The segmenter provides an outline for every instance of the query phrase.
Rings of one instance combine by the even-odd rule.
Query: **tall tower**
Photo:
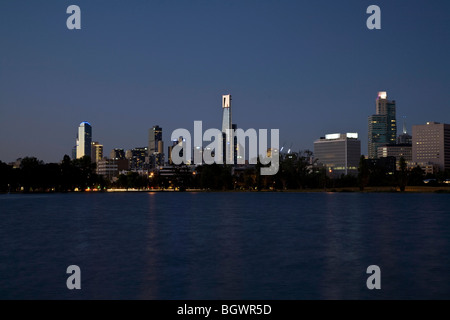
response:
[[[83,157],[83,156],[87,156],[91,157],[92,132],[92,128],[90,124],[87,122],[83,122],[79,125],[78,130],[78,134],[76,142],[76,157],[77,159]]]
[[[159,152],[158,147],[159,141],[162,141],[162,128],[157,125],[156,125],[149,129],[149,137],[148,154],[151,155],[157,152]]]
[[[97,163],[101,160],[103,159],[103,145],[99,144],[99,142],[92,142],[91,149],[91,158],[92,162],[96,162]]]
[[[397,137],[396,110],[396,104],[395,99],[391,101],[387,99],[387,93],[384,91],[378,93],[376,101],[376,114],[368,117],[368,148],[369,158],[377,158],[377,151],[378,147],[388,144],[395,144]]]
[[[164,165],[164,156],[162,136],[162,128],[156,125],[149,129],[148,151],[149,163],[153,166],[160,166]]]
[[[397,134],[396,115],[396,104],[395,99],[391,101],[387,99],[387,92],[379,92],[376,101],[376,115],[386,115],[387,119],[386,118],[387,124],[386,123],[387,131],[387,143],[392,144],[396,143]]]
[[[223,158],[225,163],[232,164],[234,159],[232,153],[234,148],[233,146],[234,142],[232,128],[232,121],[231,100],[231,95],[223,95],[222,98],[223,117],[222,124],[222,132],[224,139]]]

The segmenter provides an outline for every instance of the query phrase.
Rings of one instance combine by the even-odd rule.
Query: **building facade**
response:
[[[103,159],[103,145],[99,144],[99,142],[92,142],[91,149],[91,158],[92,162],[98,163],[99,161]]]
[[[328,174],[333,177],[338,177],[343,174],[348,175],[358,175],[358,169],[361,153],[361,144],[357,133],[337,134],[328,134],[324,137],[322,137],[314,142],[314,156],[318,163],[323,165],[326,169]]]
[[[126,154],[126,158],[129,162],[130,168],[130,170],[134,171],[139,170],[147,169],[146,163],[146,159],[148,156],[148,148],[146,147],[137,147],[130,150],[127,150]]]
[[[427,122],[426,124],[413,126],[412,135],[413,136],[412,153],[413,162],[420,163],[427,163],[437,165],[440,170],[450,170],[450,124],[443,124],[436,122]]]
[[[368,117],[368,152],[369,158],[377,158],[377,151],[378,147],[388,144],[395,144],[397,139],[396,107],[396,101],[387,99],[387,93],[383,91],[384,92],[379,92],[376,101],[376,114]]]
[[[110,180],[112,180],[118,176],[120,171],[127,171],[129,168],[128,160],[124,159],[119,160],[107,159],[101,159],[97,164],[97,174],[101,175],[106,178]]]
[[[118,148],[114,148],[116,149],[111,150],[110,155],[110,159],[113,160],[121,160],[126,159],[125,154],[125,153],[124,149]]]
[[[92,128],[90,124],[87,122],[83,122],[79,125],[78,130],[78,135],[76,141],[76,157],[77,159],[83,157],[83,156],[87,156],[91,157],[92,132]]]
[[[412,162],[412,145],[410,144],[390,144],[388,145],[382,146],[378,148],[377,153],[377,157],[379,158],[394,157],[396,160],[397,169],[399,169],[399,167],[400,159],[403,157],[407,164]]]
[[[164,146],[162,138],[162,128],[156,125],[149,129],[148,150],[148,162],[151,167],[162,166],[164,165],[164,149],[163,151]]]

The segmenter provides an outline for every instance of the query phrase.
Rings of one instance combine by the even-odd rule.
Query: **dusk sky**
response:
[[[244,129],[255,128],[280,129],[280,146],[292,147],[294,151],[313,148],[313,141],[328,133],[358,132],[362,142],[362,153],[367,154],[367,117],[375,113],[375,101],[378,91],[388,91],[388,98],[397,101],[397,117],[400,133],[402,116],[407,116],[408,132],[412,125],[433,121],[450,124],[450,1],[372,1],[357,0],[343,1],[264,1],[260,0],[104,1],[36,1],[2,0],[0,4],[0,161],[9,162],[21,157],[34,156],[46,162],[59,162],[65,154],[70,155],[75,142],[79,122],[89,121],[93,128],[93,140],[102,143],[107,156],[112,148],[130,148],[148,145],[148,129],[155,125],[161,125],[166,149],[173,129],[180,128],[193,129],[193,120],[203,120],[203,128],[221,128],[221,94],[232,94],[233,123]],[[67,7],[73,3],[81,8],[81,30],[67,30]],[[366,8],[373,3],[381,8],[381,30],[368,30]]]

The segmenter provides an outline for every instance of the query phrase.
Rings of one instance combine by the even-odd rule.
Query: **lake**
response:
[[[355,193],[242,193],[125,192],[119,193],[23,194],[0,194],[0,299],[276,299],[450,299],[450,196],[445,194]],[[75,264],[81,268],[81,290],[68,290],[66,268]],[[366,268],[375,264],[381,268],[381,290],[368,290]]]

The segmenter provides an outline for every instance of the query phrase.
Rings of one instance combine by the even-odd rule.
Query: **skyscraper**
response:
[[[412,130],[413,134],[412,156],[413,162],[420,163],[431,163],[438,166],[440,170],[445,170],[450,169],[450,124],[442,124],[435,122],[428,122],[424,125],[415,125]]]
[[[102,145],[97,142],[92,142],[91,149],[91,157],[92,162],[98,163],[103,157],[103,145]]]
[[[397,137],[396,110],[396,104],[395,100],[388,100],[386,92],[383,91],[378,93],[376,101],[376,114],[368,117],[368,148],[369,158],[377,158],[377,151],[378,147],[388,144],[395,144]]]
[[[387,117],[384,115],[373,115],[368,117],[368,152],[369,158],[373,159],[377,158],[377,152],[378,148],[387,144]]]
[[[232,164],[234,159],[232,152],[234,151],[234,142],[232,128],[232,122],[231,99],[231,95],[223,95],[222,98],[223,117],[222,124],[222,132],[224,139],[223,158],[225,163]]]
[[[164,165],[164,154],[163,147],[162,132],[162,128],[155,124],[149,131],[148,154],[149,162],[151,166],[160,166]]]
[[[83,122],[79,125],[78,130],[78,134],[76,142],[76,157],[77,159],[83,157],[83,156],[87,156],[91,157],[91,153],[92,133],[92,129],[91,125],[87,122]]]

